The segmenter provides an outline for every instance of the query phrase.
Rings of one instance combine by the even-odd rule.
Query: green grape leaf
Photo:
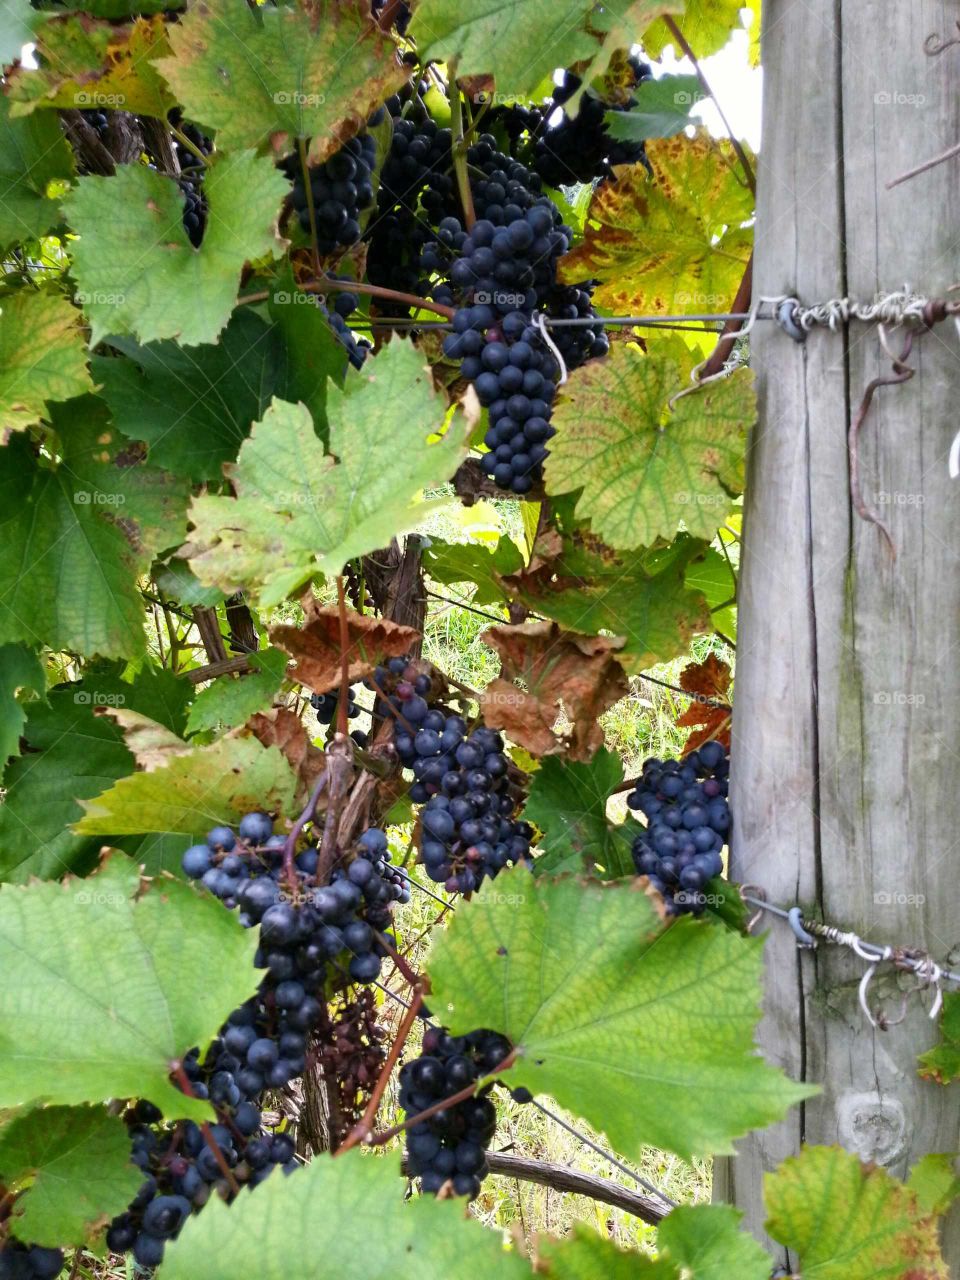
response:
[[[538,1261],[544,1274],[554,1280],[648,1280],[723,1280],[736,1276],[740,1280],[768,1280],[772,1261],[759,1244],[738,1229],[741,1214],[731,1207],[720,1205],[681,1205],[662,1220],[658,1228],[656,1260],[618,1249],[614,1244],[581,1225],[576,1226],[573,1235],[560,1241],[547,1239],[538,1249]]]
[[[73,155],[63,135],[55,112],[43,112],[27,120],[11,119],[9,101],[5,95],[0,98],[0,250],[17,242],[39,238],[61,222],[59,201],[47,195],[50,182],[72,179],[75,171]]]
[[[607,821],[606,808],[609,797],[623,780],[623,769],[619,755],[602,747],[589,763],[569,762],[554,756],[545,757],[533,777],[524,816],[544,833],[538,847],[542,850],[534,865],[537,876],[567,872],[597,874],[602,867],[606,880],[635,874],[631,853],[631,836]]]
[[[424,547],[423,558],[425,569],[435,581],[444,585],[470,582],[476,588],[470,598],[475,605],[501,605],[510,599],[499,577],[516,573],[523,569],[524,559],[515,542],[507,535],[502,534],[492,551],[477,543],[455,544],[432,538]]]
[[[228,1014],[256,991],[261,976],[252,963],[258,939],[216,900],[175,879],[157,881],[144,891],[136,864],[114,852],[97,875],[85,879],[0,887],[0,970],[5,974],[0,994],[0,1107],[13,1107],[39,1100],[64,1105],[129,1097],[149,1099],[169,1117],[213,1118],[211,1104],[182,1094],[168,1079],[172,1067],[193,1045],[205,1049]]]
[[[184,533],[188,486],[143,463],[143,449],[118,438],[102,401],[86,396],[54,411],[51,418],[60,438],[62,453],[56,466],[37,456],[23,437],[15,437],[0,454],[0,538],[7,552],[0,561],[0,641],[21,640],[92,655],[136,657],[145,653],[144,612],[136,578],[147,568],[155,551],[179,541]]]
[[[223,592],[214,587],[204,587],[196,578],[184,560],[173,557],[167,563],[154,565],[150,573],[157,586],[171,598],[182,605],[207,607],[211,608],[223,602],[226,598]]]
[[[171,758],[167,764],[123,777],[94,799],[81,800],[85,815],[73,825],[79,835],[124,835],[157,832],[194,834],[220,824],[235,825],[244,814],[253,810],[284,812],[291,808],[296,781],[290,765],[277,747],[264,747],[255,737],[223,737],[210,745],[194,748]]]
[[[20,754],[19,741],[27,715],[27,709],[15,698],[18,690],[28,688],[43,696],[46,688],[46,678],[43,665],[36,653],[20,644],[0,645],[0,769],[9,758]]]
[[[735,642],[737,633],[737,607],[735,601],[738,584],[727,558],[712,545],[689,563],[684,576],[685,586],[690,590],[702,593],[710,610],[714,627]]]
[[[906,1185],[916,1196],[919,1204],[924,1212],[942,1215],[960,1194],[960,1178],[956,1170],[956,1153],[930,1153],[920,1158],[910,1171]]]
[[[142,342],[175,337],[184,347],[215,342],[235,306],[242,268],[247,260],[278,254],[284,243],[277,234],[277,216],[289,185],[270,160],[248,151],[220,157],[204,169],[204,192],[209,208],[202,246],[193,247],[182,225],[183,195],[175,180],[142,166],[122,165],[113,177],[91,175],[81,178],[63,202],[67,220],[80,238],[71,246],[79,300],[91,325],[91,346],[109,335],[132,335]]]
[[[655,1259],[637,1252],[620,1250],[612,1241],[601,1236],[581,1223],[575,1223],[571,1234],[562,1239],[548,1238],[538,1241],[537,1258],[537,1274],[545,1276],[552,1280],[682,1280],[676,1266],[664,1258]],[[692,1276],[687,1280],[697,1280]]]
[[[669,1258],[689,1280],[728,1280],[735,1276],[739,1280],[768,1280],[771,1268],[771,1259],[764,1249],[749,1235],[740,1230],[739,1224],[743,1215],[731,1206],[715,1205],[680,1205],[664,1218],[658,1228],[657,1243],[659,1256]]]
[[[130,25],[120,26],[97,21],[82,13],[51,17],[36,29],[38,69],[18,68],[8,79],[12,115],[26,115],[38,108],[103,109],[128,111],[165,120],[168,110],[177,104],[158,70],[157,58],[169,52],[166,26],[161,15],[138,18]]]
[[[764,1199],[768,1214],[766,1229],[775,1239],[798,1255],[804,1280],[946,1280],[950,1275],[940,1254],[936,1218],[921,1208],[914,1193],[879,1166],[861,1164],[857,1157],[836,1146],[806,1146],[798,1157],[790,1157],[764,1179]]]
[[[41,17],[31,6],[29,0],[0,0],[0,66],[6,67],[20,57],[24,45],[34,42],[34,26]]]
[[[945,1086],[960,1078],[960,992],[949,992],[944,995],[942,1011],[940,1017],[941,1042],[933,1048],[920,1055],[918,1059],[920,1076]]]
[[[674,12],[683,8],[676,0],[629,0],[628,4],[598,6],[591,0],[514,0],[506,8],[502,0],[475,0],[466,8],[456,0],[421,0],[415,10],[410,32],[424,60],[455,61],[458,76],[494,75],[499,91],[520,97],[532,95],[557,67],[593,59],[587,80],[603,73],[613,48],[629,46],[654,13]],[[545,30],[550,32],[550,40],[543,39]]]
[[[659,79],[643,81],[632,93],[636,103],[627,111],[608,111],[605,115],[606,132],[616,140],[640,142],[648,139],[671,137],[687,127],[692,106],[700,100],[702,92],[696,75],[665,75]]]
[[[583,242],[560,261],[560,275],[568,284],[594,277],[601,279],[593,295],[597,307],[612,314],[675,314],[725,311],[735,296],[750,254],[754,232],[745,224],[752,214],[753,198],[731,169],[737,162],[728,142],[715,140],[701,130],[693,140],[683,135],[650,143],[646,151],[655,173],[651,180],[642,164],[617,167],[617,182],[601,183],[593,195]]]
[[[572,374],[552,415],[557,432],[544,467],[547,493],[558,494],[579,490],[576,508],[577,517],[590,520],[595,533],[615,549],[626,550],[672,539],[682,524],[692,536],[710,539],[733,509],[733,496],[742,491],[747,431],[756,413],[752,371],[744,368],[679,400],[672,414],[666,413],[667,398],[681,386],[679,366],[670,355],[644,354],[630,344],[617,344],[606,360],[590,362]]]
[[[201,1214],[190,1217],[177,1239],[168,1244],[160,1274],[164,1280],[233,1280],[248,1273],[251,1242],[257,1241],[257,1280],[288,1280],[291,1275],[318,1280],[368,1280],[372,1277],[416,1276],[418,1280],[447,1280],[456,1275],[522,1280],[530,1275],[529,1264],[515,1252],[504,1250],[499,1234],[486,1229],[463,1212],[462,1204],[423,1195],[405,1204],[399,1158],[395,1153],[372,1159],[356,1148],[335,1159],[322,1153],[290,1179],[271,1178],[252,1196],[242,1196],[230,1207],[214,1196]],[[330,1221],[338,1224],[336,1232],[329,1231]]]
[[[217,343],[200,345],[187,351],[172,340],[141,345],[131,339],[115,338],[110,342],[125,358],[93,357],[92,369],[119,431],[131,438],[147,442],[151,463],[196,481],[221,479],[223,463],[234,460],[253,423],[263,415],[273,396],[306,403],[323,435],[326,430],[326,389],[328,380],[341,381],[347,356],[311,295],[275,289],[272,298],[301,299],[306,305],[271,303],[269,322],[249,307],[234,312]]]
[[[87,871],[93,864],[103,841],[73,834],[70,825],[82,815],[80,800],[94,797],[134,768],[134,758],[123,742],[119,727],[108,718],[94,713],[95,708],[122,707],[152,717],[177,734],[183,731],[191,689],[186,681],[146,665],[130,684],[108,671],[92,669],[81,684],[49,692],[46,702],[29,703],[24,734],[29,750],[22,758],[10,760],[3,778],[5,796],[0,808],[0,879],[23,883],[31,877],[58,877],[67,871]]]
[[[109,1220],[124,1210],[135,1197],[143,1181],[143,1173],[131,1161],[130,1135],[124,1122],[101,1106],[77,1107],[58,1106],[30,1110],[13,1118],[0,1132],[0,1180],[8,1191],[22,1192],[14,1204],[10,1224],[13,1234],[23,1241],[55,1248],[64,1245],[95,1246]]]
[[[24,429],[47,415],[46,405],[79,396],[92,389],[78,311],[60,294],[23,291],[3,298],[0,316],[0,443],[8,432]]]
[[[428,444],[426,435],[441,428],[446,410],[419,355],[409,343],[394,341],[351,380],[345,393],[331,387],[328,402],[331,455],[325,454],[306,407],[276,400],[242,446],[237,463],[226,468],[238,497],[199,496],[193,502],[189,516],[195,526],[185,552],[199,581],[229,590],[253,589],[263,607],[274,605],[318,573],[336,574],[351,559],[388,544],[393,536],[416,524],[431,507],[416,500],[422,489],[441,485],[450,478],[465,455],[470,422],[455,416],[441,441]]]
[[[189,8],[185,18],[169,31],[173,54],[159,66],[191,119],[217,131],[219,144],[226,148],[256,148],[269,141],[278,153],[292,149],[294,138],[313,138],[313,159],[325,159],[360,129],[376,108],[409,79],[409,71],[397,61],[395,46],[371,19],[368,5],[357,0],[318,0],[311,4],[298,0],[284,6],[242,9],[230,0],[208,0]]]
[[[742,29],[741,10],[745,7],[744,0],[687,0],[681,16],[675,19],[677,26],[697,58],[703,59],[717,52],[725,46],[735,30]],[[677,58],[685,57],[685,51],[677,45],[675,36],[661,19],[651,24],[643,34],[635,36],[648,57],[659,59],[664,49],[671,46]]]
[[[240,676],[222,675],[199,693],[191,709],[188,724],[188,733],[193,734],[220,727],[229,728],[244,724],[250,716],[270,705],[283,682],[289,658],[287,654],[275,648],[269,648],[264,651],[249,655],[253,673]]]
[[[702,595],[685,587],[684,574],[688,562],[704,548],[702,543],[683,535],[665,550],[643,555],[615,553],[589,534],[577,529],[556,548],[545,551],[541,562],[535,549],[532,571],[507,579],[507,584],[525,606],[554,620],[569,630],[592,634],[607,632],[624,639],[624,646],[617,651],[617,659],[629,674],[637,674],[651,666],[687,652],[694,634],[712,630],[710,614]]]
[[[732,1152],[732,1139],[782,1118],[789,1106],[816,1091],[808,1085],[794,1084],[756,1055],[753,1034],[760,1012],[761,940],[743,937],[708,922],[685,917],[664,928],[639,879],[602,884],[570,878],[547,881],[518,868],[499,876],[494,890],[477,892],[468,912],[459,913],[435,943],[430,966],[431,1005],[455,1035],[482,1026],[501,1032],[514,1044],[518,1061],[504,1078],[509,1084],[552,1095],[560,1105],[585,1118],[627,1156],[637,1156],[643,1144],[664,1148],[682,1155]]]

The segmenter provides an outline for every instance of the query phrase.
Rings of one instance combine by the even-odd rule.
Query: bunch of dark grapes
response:
[[[443,1109],[407,1130],[407,1154],[411,1172],[419,1178],[424,1192],[438,1194],[448,1183],[454,1194],[474,1198],[479,1192],[482,1178],[488,1173],[485,1152],[496,1130],[496,1108],[488,1096],[493,1085],[489,1085],[480,1092]],[[500,1065],[510,1052],[511,1044],[502,1036],[488,1029],[453,1038],[440,1028],[431,1026],[424,1032],[421,1056],[405,1064],[400,1071],[400,1106],[410,1118],[465,1089]]]
[[[342,149],[322,164],[310,168],[310,187],[316,224],[318,253],[325,255],[353,246],[360,239],[361,231],[360,223],[362,212],[373,204],[374,196],[372,173],[376,157],[376,145],[373,137],[366,134],[349,140]],[[298,155],[290,155],[280,163],[280,167],[293,182],[293,202],[302,229],[309,234],[312,230],[306,185]]]
[[[64,1255],[62,1250],[21,1243],[11,1238],[0,1242],[0,1280],[51,1280],[60,1275],[64,1265]]]
[[[563,114],[553,123],[552,118],[582,85],[581,78],[566,70],[561,83],[556,89],[551,100],[544,106],[545,126],[540,128],[531,159],[532,166],[547,185],[553,187],[586,183],[609,177],[614,165],[636,163],[645,159],[643,142],[615,141],[607,131],[605,116],[608,111],[628,111],[633,104],[633,98],[624,103],[609,103],[587,91],[581,98],[578,113],[572,116]],[[632,57],[630,61],[635,85],[650,77],[651,71],[648,65]]]
[[[135,1261],[145,1268],[161,1263],[167,1242],[177,1236],[190,1214],[203,1208],[214,1193],[229,1197],[232,1190],[222,1170],[228,1169],[235,1186],[257,1186],[279,1165],[288,1174],[296,1169],[293,1140],[284,1133],[262,1133],[262,1112],[249,1100],[232,1104],[215,1101],[224,1122],[209,1125],[208,1139],[193,1121],[183,1121],[175,1126],[163,1125],[160,1110],[142,1100],[129,1108],[124,1117],[132,1143],[131,1159],[143,1172],[144,1180],[132,1204],[111,1222],[106,1236],[108,1248],[117,1254],[132,1251]],[[191,1089],[198,1096],[210,1096],[211,1072],[199,1067],[195,1050],[183,1065],[191,1079]]]
[[[597,317],[592,324],[551,327],[551,337],[560,352],[568,370],[576,369],[589,359],[600,358],[609,353],[609,340],[605,334],[602,320]],[[592,304],[591,291],[593,281],[584,285],[558,286],[549,293],[543,309],[547,319],[586,319],[596,317]]]
[[[432,679],[423,673],[408,681],[405,660],[396,658],[374,675],[378,689],[385,690],[392,676],[397,683],[389,700],[398,716],[393,741],[401,763],[412,770],[416,780],[409,791],[412,802],[424,805],[421,815],[423,831],[421,857],[428,876],[451,892],[469,893],[506,866],[530,859],[531,826],[513,818],[519,799],[508,778],[508,763],[501,736],[481,725],[469,732],[464,718],[431,701]]]
[[[185,204],[182,218],[183,226],[192,245],[198,248],[202,242],[207,218],[207,202],[202,190],[201,175],[183,176],[179,179],[179,185],[184,196]]]
[[[322,725],[329,726],[335,722],[339,704],[339,691],[330,691],[323,694],[311,693],[310,702],[317,715],[317,719]],[[356,702],[354,688],[350,687],[348,696],[347,715],[349,720],[359,716],[363,710]],[[358,747],[365,748],[369,740],[369,732],[355,728],[349,735]]]
[[[178,139],[174,138],[173,145],[181,175],[178,181],[185,203],[182,222],[190,242],[197,248],[201,245],[207,220],[208,206],[203,190],[203,166],[195,154]],[[168,112],[168,120],[205,156],[213,151],[213,143],[198,126],[184,121],[179,107]]]
[[[97,109],[81,110],[81,116],[96,132],[101,142],[107,143],[110,127],[110,118],[107,112]]]
[[[706,905],[703,889],[709,880],[722,874],[723,864],[721,852],[730,831],[731,817],[727,800],[729,760],[725,747],[711,740],[681,760],[646,760],[640,781],[626,803],[647,818],[647,829],[635,839],[632,851],[637,873],[648,877],[652,886],[661,893],[670,913],[692,912],[699,915]]]

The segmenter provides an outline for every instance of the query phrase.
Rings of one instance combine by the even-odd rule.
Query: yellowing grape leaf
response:
[[[235,825],[244,814],[254,810],[286,814],[291,806],[295,780],[290,766],[277,747],[264,747],[256,738],[233,735],[171,757],[165,765],[123,777],[93,799],[80,801],[85,815],[72,826],[77,835],[123,835],[156,832],[182,833],[191,836],[220,824]]]
[[[251,589],[265,607],[278,603],[317,574],[337,574],[348,560],[389,544],[392,537],[416,524],[432,507],[417,500],[421,490],[448,482],[465,454],[473,416],[456,414],[442,439],[430,444],[426,437],[442,428],[446,410],[419,355],[408,342],[393,341],[348,382],[345,392],[332,387],[328,390],[329,454],[325,454],[306,407],[276,400],[241,447],[237,463],[225,468],[238,497],[199,496],[189,512],[195,527],[185,552],[199,581],[229,590]]]
[[[56,408],[50,417],[59,440],[57,465],[37,456],[21,434],[0,452],[0,581],[0,641],[21,640],[90,655],[136,657],[145,652],[143,603],[137,580],[150,564],[153,553],[183,537],[188,484],[144,464],[142,448],[117,436],[103,402],[86,395]]]
[[[118,26],[81,15],[69,14],[48,19],[37,31],[38,70],[19,67],[10,78],[11,115],[25,115],[40,107],[122,110],[163,119],[176,102],[158,71],[156,60],[168,52],[167,28],[161,15],[137,18],[131,26]]]
[[[143,1174],[131,1161],[130,1133],[119,1116],[110,1115],[104,1107],[58,1107],[35,1108],[16,1116],[0,1132],[0,1180],[8,1191],[19,1193],[8,1222],[13,1234],[22,1241],[54,1248],[64,1245],[96,1245],[110,1219],[127,1208],[143,1183]]]
[[[190,118],[217,131],[219,144],[226,148],[257,148],[268,141],[278,152],[291,149],[296,137],[312,137],[311,157],[319,160],[331,154],[360,129],[376,107],[405,83],[410,71],[399,63],[394,44],[371,19],[366,0],[297,0],[278,6],[249,7],[230,0],[206,0],[190,6],[184,19],[169,31],[174,55],[159,64]]]
[[[751,250],[753,231],[743,224],[753,215],[753,197],[731,168],[737,163],[729,141],[712,139],[702,130],[693,140],[684,135],[648,143],[647,154],[655,173],[651,179],[642,165],[617,167],[617,181],[599,184],[590,203],[583,243],[560,261],[560,277],[570,283],[594,277],[600,280],[594,295],[597,306],[614,314],[689,314],[726,311],[738,289]]]
[[[143,887],[136,863],[114,852],[97,875],[84,880],[46,881],[0,888],[0,1060],[0,1107],[13,1107],[40,1100],[60,1105],[133,1097],[150,1099],[169,1117],[212,1118],[211,1104],[182,1094],[168,1078],[175,1064],[195,1044],[204,1050],[228,1014],[255,992],[261,975],[252,965],[258,939],[216,900],[169,878]]]
[[[666,400],[681,387],[681,369],[672,355],[643,354],[632,344],[616,344],[607,359],[589,362],[571,375],[554,410],[553,423],[557,431],[545,464],[545,485],[551,495],[580,490],[575,509],[610,546],[620,550],[652,545],[659,539],[672,539],[682,525],[693,536],[709,540],[733,508],[733,497],[742,491],[747,432],[756,413],[752,371],[743,368],[678,400],[670,413]]]
[[[23,291],[4,297],[0,314],[0,444],[11,431],[22,430],[46,416],[46,404],[82,395],[92,388],[83,338],[79,326],[81,315],[62,294]]]
[[[270,160],[246,151],[220,157],[205,170],[204,192],[209,208],[205,233],[199,249],[191,244],[182,225],[183,195],[175,181],[143,166],[122,165],[114,177],[84,176],[63,203],[67,218],[79,238],[71,247],[79,300],[91,325],[91,345],[110,335],[134,334],[141,342],[174,337],[184,346],[216,341],[235,304],[242,268],[247,260],[277,254],[283,246],[275,225],[288,184]]]
[[[539,540],[527,571],[504,578],[504,584],[528,608],[555,620],[567,630],[593,634],[608,632],[626,640],[616,659],[631,675],[688,651],[693,635],[712,629],[709,610],[701,593],[687,589],[684,583],[685,566],[704,548],[702,543],[683,535],[667,549],[643,554],[614,552],[584,527],[576,528],[562,540],[555,533]]]
[[[914,1193],[880,1167],[861,1164],[857,1157],[837,1146],[804,1147],[799,1156],[789,1158],[764,1179],[764,1200],[769,1215],[765,1227],[773,1237],[798,1255],[803,1280],[948,1280],[949,1273],[940,1253],[936,1217],[921,1208]]]
[[[528,1260],[504,1248],[499,1232],[487,1230],[463,1211],[463,1203],[422,1195],[405,1204],[399,1157],[394,1152],[376,1159],[355,1148],[334,1159],[322,1153],[290,1178],[272,1177],[251,1196],[241,1195],[231,1207],[214,1196],[201,1214],[190,1216],[178,1238],[168,1244],[161,1274],[164,1280],[232,1280],[249,1274],[252,1241],[257,1249],[256,1280],[334,1280],[386,1279],[448,1280],[457,1275],[482,1280],[530,1280]]]
[[[919,1073],[923,1078],[932,1080],[942,1085],[950,1084],[960,1078],[960,992],[945,993],[940,1019],[941,1042],[918,1057]]]
[[[697,58],[702,59],[716,53],[726,45],[733,31],[742,28],[740,13],[750,0],[687,0],[681,16],[675,19],[676,24]],[[659,59],[665,48],[671,47],[678,58],[684,57],[684,50],[678,46],[676,39],[662,20],[652,23],[642,35],[636,34],[635,39],[641,44],[647,57]]]
[[[25,120],[11,119],[9,98],[0,94],[0,250],[16,242],[37,238],[55,227],[61,219],[58,200],[48,197],[48,185],[55,180],[68,180],[74,176],[74,160],[55,113],[43,112]]]
[[[481,639],[500,655],[503,675],[486,686],[481,696],[481,709],[486,725],[503,730],[509,739],[539,757],[559,752],[574,760],[588,760],[604,742],[604,733],[598,717],[610,706],[630,692],[626,676],[616,657],[625,640],[566,632],[554,622],[533,622],[520,626],[493,626],[483,632]],[[570,722],[570,728],[556,734],[555,727],[561,708]]]
[[[753,1034],[759,1018],[763,942],[688,916],[664,928],[641,880],[617,881],[604,886],[595,881],[536,879],[522,867],[499,876],[494,890],[477,892],[468,911],[459,912],[435,943],[429,968],[432,1010],[457,1035],[481,1026],[503,1033],[516,1048],[517,1064],[502,1076],[507,1085],[547,1094],[606,1134],[617,1150],[634,1157],[646,1143],[689,1157],[694,1153],[731,1152],[733,1138],[782,1118],[788,1107],[816,1090],[791,1082],[756,1055]]]

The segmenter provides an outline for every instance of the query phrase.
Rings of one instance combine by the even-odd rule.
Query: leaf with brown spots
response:
[[[501,655],[503,676],[487,686],[481,698],[481,711],[488,726],[503,729],[510,739],[538,756],[564,752],[573,760],[588,760],[603,743],[603,730],[598,720],[602,712],[629,692],[626,674],[614,655],[625,645],[623,639],[581,635],[564,631],[553,622],[532,622],[521,627],[493,626],[484,632],[481,638]],[[559,733],[553,730],[562,712],[572,725]]]
[[[764,1180],[764,1200],[769,1214],[765,1230],[799,1257],[801,1275],[812,1280],[948,1280],[949,1274],[940,1252],[936,1217],[922,1210],[915,1194],[882,1168],[860,1162],[856,1156],[836,1146],[811,1146],[785,1161]]]
[[[92,390],[84,339],[80,328],[81,314],[60,294],[23,291],[4,298],[0,318],[0,444],[4,443],[12,431],[23,430],[47,415],[46,404],[68,400]]]
[[[247,726],[252,734],[266,747],[276,746],[288,761],[296,777],[296,790],[294,798],[294,808],[301,807],[306,801],[325,766],[326,758],[322,750],[314,745],[302,720],[291,709],[280,707],[258,713],[251,717]],[[322,796],[317,808],[324,809],[325,800]]]
[[[729,665],[711,652],[704,662],[686,665],[680,676],[679,683],[684,690],[693,696],[687,709],[677,719],[678,727],[693,728],[683,748],[683,755],[689,754],[709,740],[716,740],[729,749],[732,710],[728,702],[731,674]]]
[[[159,64],[190,119],[217,131],[218,145],[226,149],[271,147],[278,156],[292,149],[295,138],[312,138],[311,159],[316,162],[332,154],[360,130],[376,108],[407,81],[410,71],[398,62],[394,44],[371,19],[368,0],[296,0],[289,5],[252,8],[232,0],[203,0],[190,6],[185,17],[169,29],[173,55]]]
[[[747,432],[756,414],[753,375],[746,367],[679,400],[671,413],[666,402],[682,385],[681,369],[672,352],[643,354],[633,345],[615,346],[606,360],[592,361],[574,372],[563,388],[552,418],[557,432],[545,464],[545,486],[551,495],[578,491],[575,513],[612,547],[625,550],[672,539],[681,526],[696,537],[710,540],[733,509],[735,496],[742,491]]]
[[[938,1045],[919,1056],[919,1073],[922,1078],[931,1080],[944,1086],[960,1079],[960,992],[951,992],[944,995],[940,1024],[942,1039]]]
[[[702,130],[693,140],[684,135],[647,143],[647,154],[655,172],[652,180],[642,165],[616,167],[617,181],[599,184],[589,207],[583,243],[560,261],[562,280],[571,284],[593,276],[601,279],[594,295],[598,307],[613,314],[676,314],[725,311],[736,293],[752,248],[753,231],[744,225],[753,213],[753,199],[730,166],[737,164],[730,142],[712,139]]]
[[[177,103],[159,72],[157,60],[171,52],[167,37],[169,29],[162,16],[140,17],[130,25],[115,25],[108,21],[97,21],[82,13],[51,17],[37,30],[38,69],[17,68],[12,75],[9,91],[12,116],[25,115],[40,107],[117,109],[165,120],[168,110]]]
[[[285,624],[270,628],[270,639],[290,654],[297,664],[288,675],[318,694],[339,688],[341,680],[341,647],[339,610],[337,606],[318,606],[310,607],[305,625],[301,628]],[[408,655],[420,639],[418,631],[388,620],[347,610],[348,654],[348,680],[353,683],[366,677],[386,658]]]
[[[503,578],[504,584],[523,605],[558,622],[565,630],[593,635],[606,631],[624,639],[623,647],[617,651],[617,661],[631,675],[688,651],[694,634],[712,630],[709,610],[701,592],[686,589],[683,576],[690,561],[703,550],[704,544],[684,535],[676,539],[671,546],[646,553],[616,553],[581,525],[562,539],[553,531],[538,539],[527,571]]]

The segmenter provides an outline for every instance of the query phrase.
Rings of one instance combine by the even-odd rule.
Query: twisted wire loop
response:
[[[749,933],[764,911],[786,920],[796,937],[798,946],[803,949],[815,949],[818,937],[831,944],[846,947],[867,963],[858,987],[858,1001],[865,1016],[874,1029],[885,1030],[903,1021],[906,1015],[910,995],[932,988],[935,994],[927,1015],[934,1020],[943,1006],[943,982],[960,983],[960,974],[943,967],[921,948],[870,943],[862,939],[855,931],[803,916],[799,905],[786,909],[767,901],[766,893],[760,885],[744,884],[740,886],[742,899],[757,908],[746,926]],[[895,968],[913,975],[916,980],[915,985],[903,994],[899,1011],[893,1016],[878,1008],[875,1015],[870,1008],[868,998],[870,986],[880,965],[887,962],[892,963]]]
[[[832,299],[806,307],[795,297],[783,296],[760,299],[773,305],[778,323],[796,341],[802,341],[814,327],[825,327],[834,332],[854,319],[869,323],[877,323],[890,327],[928,329],[950,317],[960,314],[960,303],[939,298],[929,299],[915,293],[904,286],[903,290],[894,291],[871,302],[863,302],[845,297]]]

